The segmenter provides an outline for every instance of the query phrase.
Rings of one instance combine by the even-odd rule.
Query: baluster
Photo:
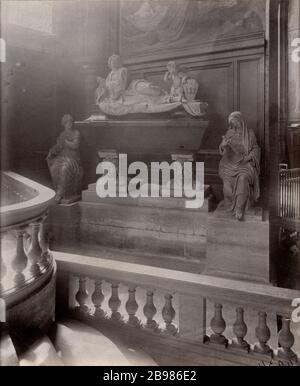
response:
[[[101,306],[104,300],[104,296],[102,290],[102,282],[100,279],[96,279],[98,280],[95,280],[95,289],[93,293],[91,298],[95,308],[94,316],[97,318],[102,318],[106,316],[104,311],[102,310]]]
[[[290,330],[290,319],[286,318],[282,318],[282,328],[279,333],[278,340],[279,345],[278,352],[278,357],[285,359],[296,360],[297,360],[297,357],[293,350],[291,349],[294,344],[295,339],[293,335]]]
[[[174,319],[175,315],[175,309],[173,308],[172,301],[173,296],[170,294],[166,294],[165,297],[165,304],[162,310],[162,316],[166,325],[165,330],[166,333],[173,335],[177,334],[177,329],[173,323],[172,323]]]
[[[15,277],[14,278],[14,282],[18,285],[22,285],[25,280],[25,277],[23,273],[27,265],[28,261],[28,259],[25,253],[24,248],[24,236],[26,232],[25,229],[18,229],[16,232],[17,239],[16,252],[14,259],[12,261],[12,267],[16,273]]]
[[[46,218],[45,216],[40,224],[40,229],[39,236],[40,246],[42,250],[42,252],[40,260],[40,264],[42,268],[46,268],[48,266],[50,258],[49,245],[48,235],[46,231],[46,227],[45,222]]]
[[[249,351],[250,347],[250,346],[246,340],[244,340],[245,335],[246,337],[247,331],[248,331],[247,326],[244,320],[244,309],[240,307],[239,306],[236,310],[236,320],[233,326],[233,331],[236,337],[233,341],[232,343],[232,347],[242,349],[248,351]]]
[[[79,305],[78,310],[80,312],[84,314],[88,313],[89,309],[86,303],[89,295],[87,290],[86,287],[86,278],[83,277],[79,277],[79,287],[78,292],[77,292],[75,297]]]
[[[34,276],[38,276],[41,272],[40,267],[38,263],[40,260],[42,252],[41,248],[39,243],[38,236],[40,225],[38,222],[35,222],[31,224],[31,241],[30,246],[28,250],[27,255],[31,263],[30,270],[30,271]]]
[[[213,332],[214,333],[210,336],[210,340],[212,343],[221,344],[227,346],[228,344],[228,340],[221,334],[225,331],[226,327],[226,323],[222,315],[222,310],[223,306],[220,304],[216,303],[215,306],[215,311],[214,316],[211,321],[211,328]]]
[[[115,321],[119,321],[122,319],[121,315],[118,311],[119,308],[121,304],[121,302],[118,295],[118,289],[119,285],[117,284],[112,284],[111,287],[111,296],[108,302],[108,304],[111,310],[111,319]]]
[[[255,331],[257,340],[259,341],[254,345],[254,352],[260,353],[263,354],[272,354],[272,350],[271,349],[267,343],[269,340],[271,335],[270,330],[266,322],[267,316],[266,312],[259,312],[258,315],[259,319],[258,320],[258,326],[257,326]]]
[[[153,299],[153,292],[148,290],[146,295],[147,297],[146,303],[143,309],[144,314],[146,317],[146,322],[145,327],[150,329],[154,330],[158,327],[157,324],[157,323],[153,318],[157,312],[157,310],[154,304]]]
[[[129,316],[128,323],[129,324],[133,326],[138,326],[141,324],[139,320],[135,315],[138,309],[138,302],[137,304],[136,299],[135,295],[136,291],[135,287],[130,287],[128,290],[128,295],[129,293],[128,300],[125,306],[127,312]]]

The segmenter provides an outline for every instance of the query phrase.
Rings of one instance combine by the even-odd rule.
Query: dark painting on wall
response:
[[[120,36],[120,52],[125,59],[133,55],[158,54],[164,51],[196,46],[202,43],[225,37],[261,31],[265,30],[265,0],[121,0],[121,8],[120,17],[121,21]]]

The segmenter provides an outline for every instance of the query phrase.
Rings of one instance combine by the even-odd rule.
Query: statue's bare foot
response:
[[[55,203],[58,204],[61,202],[62,198],[63,197],[59,194],[56,194],[55,199]]]
[[[244,217],[244,213],[243,212],[238,210],[238,212],[237,210],[235,216],[238,221],[243,221]]]

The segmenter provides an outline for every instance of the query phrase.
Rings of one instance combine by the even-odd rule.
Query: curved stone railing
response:
[[[15,173],[9,172],[4,172],[1,177],[1,207],[0,211],[1,229],[1,258],[0,262],[1,266],[0,298],[5,305],[6,311],[27,300],[32,296],[35,295],[45,287],[53,277],[55,269],[55,264],[48,247],[47,236],[45,232],[45,221],[49,205],[53,202],[55,193],[51,190],[37,183]]]
[[[1,231],[1,276],[0,297],[5,300],[7,306],[14,304],[19,300],[28,297],[29,293],[34,291],[46,280],[53,269],[53,258],[49,251],[44,229],[44,223],[46,216],[29,220],[29,223],[24,222],[20,225],[16,225]]]
[[[298,364],[298,355],[294,349],[295,337],[290,327],[293,310],[292,300],[300,297],[300,292],[281,288],[171,270],[97,258],[54,252],[58,268],[58,299],[57,310],[63,314],[69,314],[91,324],[112,337],[117,336],[121,339],[128,339],[128,344],[142,344],[154,358],[163,356],[177,358],[179,364],[209,364],[292,365]]]

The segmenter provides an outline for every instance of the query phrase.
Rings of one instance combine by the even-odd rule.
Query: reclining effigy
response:
[[[101,112],[109,116],[123,116],[129,114],[150,113],[162,113],[171,112],[179,109],[183,109],[190,115],[194,117],[201,117],[205,115],[207,104],[199,101],[195,99],[199,86],[196,80],[176,70],[176,63],[172,61],[167,64],[167,71],[164,77],[164,81],[172,81],[171,89],[169,93],[160,87],[144,79],[133,80],[127,87],[127,70],[122,64],[120,56],[116,55],[112,55],[108,60],[108,64],[111,70],[106,79],[98,77],[98,86],[95,93],[95,101]]]

